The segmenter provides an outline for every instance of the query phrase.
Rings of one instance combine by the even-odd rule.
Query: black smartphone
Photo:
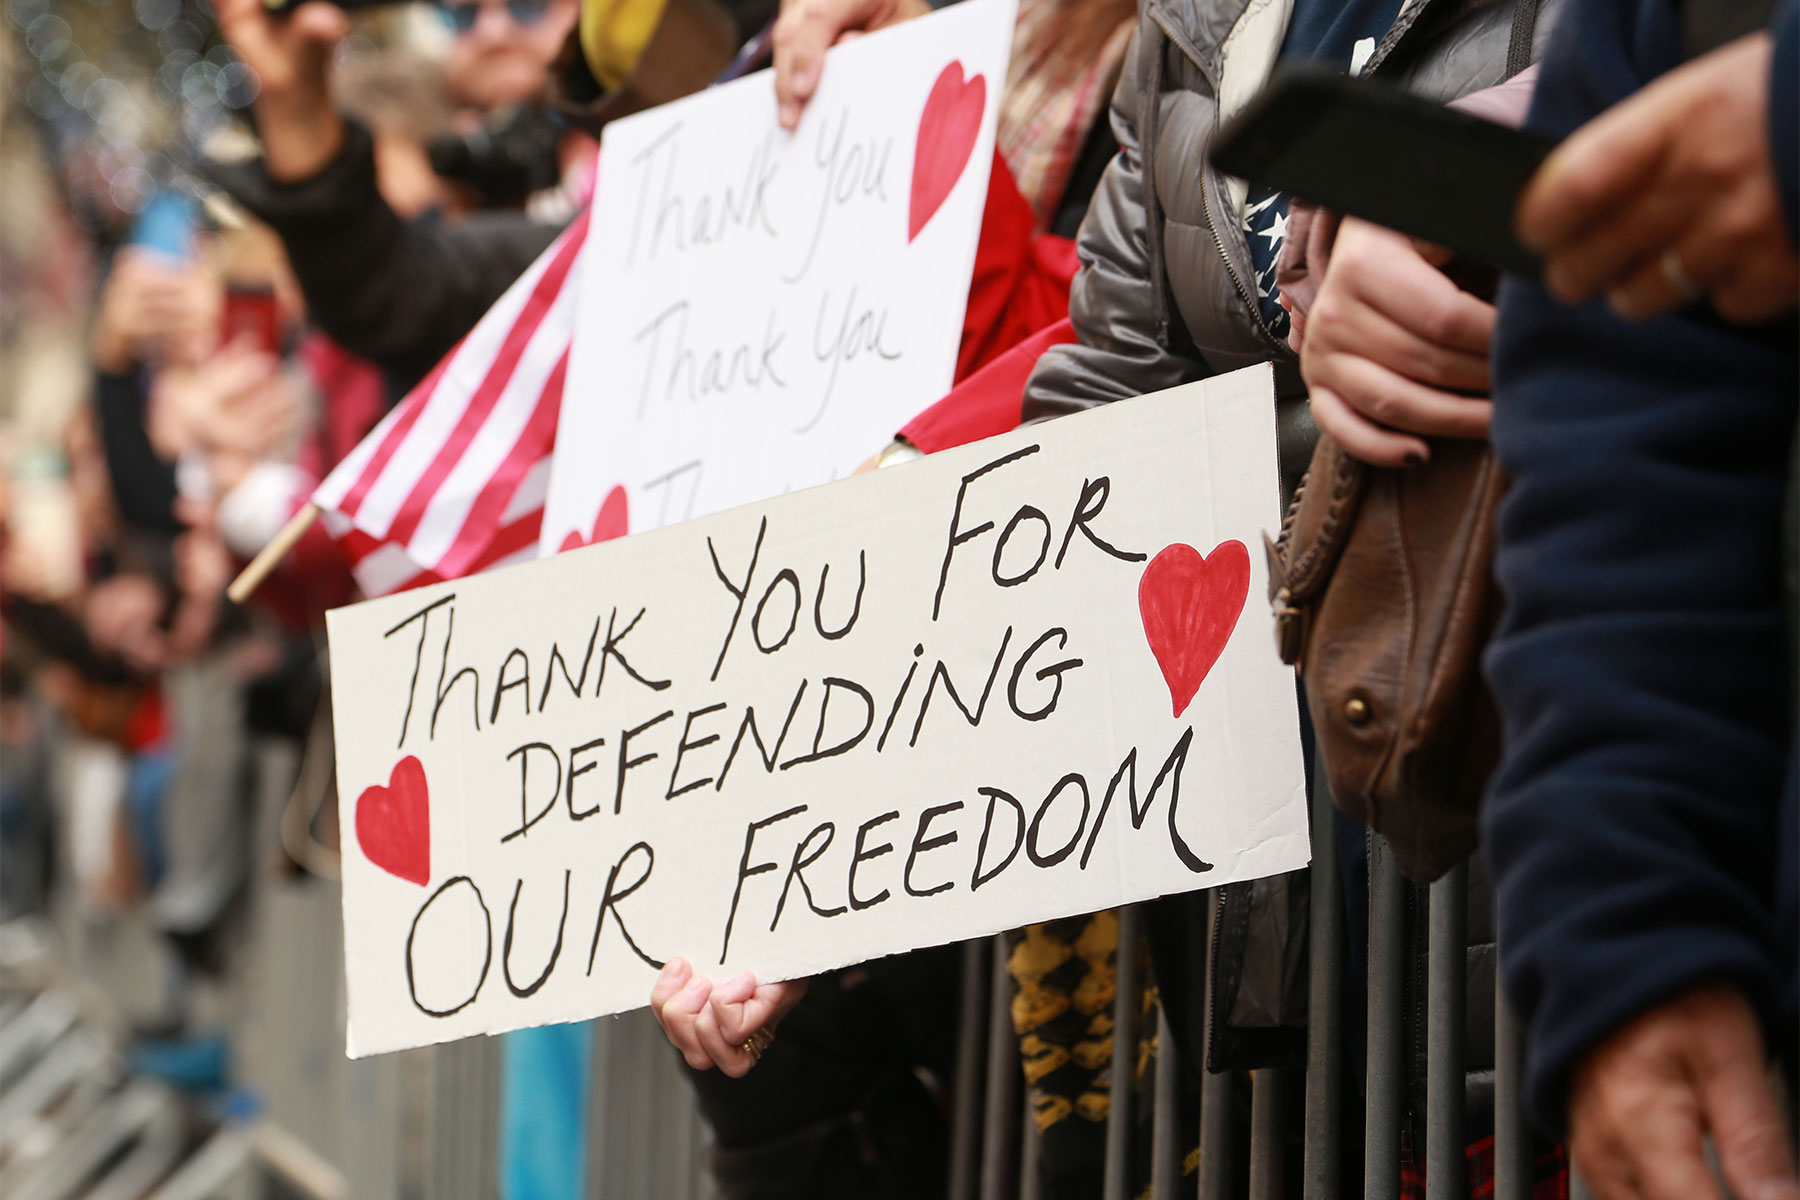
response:
[[[1556,142],[1542,134],[1509,128],[1420,98],[1378,81],[1350,77],[1316,66],[1283,69],[1245,109],[1221,129],[1209,156],[1220,170],[1442,246],[1463,257],[1534,277],[1540,269],[1537,259],[1517,242],[1511,225],[1519,193]]]

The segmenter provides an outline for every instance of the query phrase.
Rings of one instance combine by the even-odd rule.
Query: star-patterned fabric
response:
[[[1288,313],[1281,307],[1275,275],[1287,229],[1289,198],[1286,194],[1262,185],[1253,185],[1249,192],[1241,227],[1250,246],[1254,271],[1255,300],[1262,320],[1277,338],[1287,338],[1290,326]]]
[[[1397,15],[1400,0],[1296,0],[1280,56],[1283,63],[1305,60],[1325,62],[1353,72],[1359,71]],[[1272,334],[1285,340],[1290,326],[1287,312],[1281,306],[1275,275],[1288,225],[1289,196],[1269,187],[1252,184],[1240,224],[1251,253],[1255,299],[1259,315]]]

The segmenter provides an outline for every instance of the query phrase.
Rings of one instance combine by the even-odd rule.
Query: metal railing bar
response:
[[[1199,1119],[1198,1193],[1201,1200],[1226,1200],[1232,1179],[1232,1076],[1228,1073],[1216,1073],[1203,1069],[1201,1079],[1201,1101]],[[1212,961],[1212,941],[1209,936],[1206,969],[1203,978],[1207,979],[1206,1012],[1208,1030],[1213,1026],[1211,982],[1215,965]],[[1218,919],[1220,897],[1216,888],[1209,895],[1207,926],[1210,931]],[[1212,1048],[1209,1041],[1201,1056],[1204,1063]]]
[[[1153,1104],[1151,1200],[1171,1200],[1179,1193],[1181,1156],[1179,1128],[1179,1090],[1181,1065],[1166,1012],[1159,1002],[1157,1012],[1156,1059]]]
[[[1264,1068],[1252,1072],[1252,1110],[1248,1183],[1250,1200],[1279,1200],[1284,1191],[1281,1146],[1281,1110],[1286,1071]]]
[[[962,987],[956,1068],[953,1096],[953,1121],[949,1190],[950,1200],[976,1200],[979,1182],[981,1125],[980,1101],[988,1024],[985,1000],[988,980],[988,942],[984,939],[973,939],[962,944]]]
[[[1497,985],[1496,991],[1495,1154],[1495,1179],[1494,1200],[1528,1200],[1533,1191],[1534,1161],[1531,1136],[1522,1111],[1523,1029]]]
[[[1012,980],[1008,968],[1008,950],[1004,933],[993,937],[989,988],[985,1112],[986,1116],[981,1167],[981,1200],[1010,1200],[1017,1161],[1016,1128],[1021,1077],[1020,1055],[1011,1017]]]
[[[1404,928],[1404,883],[1385,838],[1371,834],[1369,864],[1368,1007],[1364,1163],[1364,1184],[1366,1200],[1392,1200],[1400,1191],[1399,1149],[1403,1078],[1402,1031]]]
[[[1041,1200],[1042,1186],[1040,1153],[1041,1145],[1041,1133],[1038,1127],[1034,1107],[1027,1092],[1022,1103],[1020,1149],[1020,1173],[1019,1200]]]
[[[1304,1106],[1305,1137],[1302,1190],[1303,1200],[1339,1200],[1340,1115],[1339,1105],[1342,1094],[1342,999],[1344,920],[1340,866],[1336,851],[1334,808],[1322,762],[1316,759],[1311,803],[1312,865],[1310,871],[1310,949],[1307,1048]]]
[[[1427,980],[1426,1200],[1459,1200],[1466,1195],[1465,1129],[1466,1011],[1468,868],[1466,862],[1457,865],[1430,887]]]
[[[1133,1194],[1131,1186],[1131,1143],[1138,1022],[1137,1015],[1142,1001],[1141,958],[1141,911],[1136,905],[1118,909],[1113,1041],[1109,1074],[1110,1080],[1103,1191],[1104,1200],[1130,1200]]]

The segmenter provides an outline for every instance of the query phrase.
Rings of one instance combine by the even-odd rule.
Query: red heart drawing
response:
[[[602,542],[626,535],[629,531],[628,496],[622,485],[615,485],[608,494],[596,518],[591,537],[584,540],[578,532],[572,531],[567,534],[560,547],[559,552],[586,545]]]
[[[399,878],[425,887],[430,881],[429,793],[424,769],[418,757],[409,755],[394,765],[387,786],[373,785],[363,790],[356,803],[355,821],[357,840],[367,858],[378,867]]]
[[[1146,637],[1172,695],[1174,716],[1181,717],[1225,647],[1241,615],[1249,590],[1250,566],[1249,554],[1242,541],[1228,540],[1221,543],[1206,557],[1189,545],[1177,543],[1164,548],[1146,566],[1139,585],[1140,611]]]
[[[943,69],[930,91],[918,127],[910,197],[908,243],[912,241],[940,208],[966,167],[978,136],[985,107],[986,90],[985,77],[978,74],[965,81],[961,62],[955,59]]]

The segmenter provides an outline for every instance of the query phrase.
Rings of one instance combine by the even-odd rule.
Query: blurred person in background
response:
[[[526,199],[516,181],[535,179],[532,155],[550,155],[560,192],[522,210],[480,211],[450,222],[432,214],[408,220],[383,194],[374,139],[364,122],[345,115],[334,92],[334,50],[352,27],[345,13],[320,0],[274,15],[258,0],[220,0],[219,30],[261,82],[252,110],[263,153],[255,162],[207,167],[207,174],[282,237],[315,320],[342,346],[382,367],[397,398],[426,374],[558,233],[591,192],[592,142],[582,135],[546,129],[537,116],[516,125],[465,130],[461,138],[435,138],[430,148],[434,168],[518,203]],[[578,29],[576,0],[483,0],[444,8],[456,32],[443,77],[453,96],[478,105],[531,113],[555,83],[560,117],[592,134],[607,117],[643,106],[642,93],[666,99],[704,87],[773,12],[773,0],[736,0],[724,9],[708,0],[597,0]],[[668,21],[669,9],[704,14],[688,21]],[[584,40],[597,49],[591,70],[580,50]],[[562,50],[560,73],[551,63]]]

